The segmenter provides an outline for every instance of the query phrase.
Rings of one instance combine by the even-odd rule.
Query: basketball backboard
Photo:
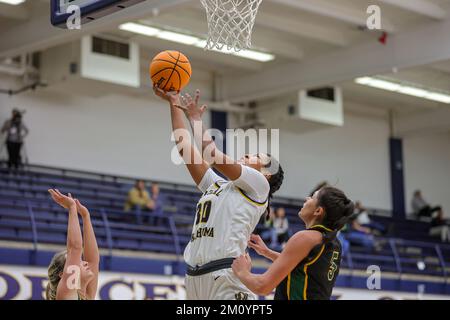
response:
[[[50,16],[52,25],[62,28],[67,28],[67,19],[73,15],[73,10],[71,10],[70,6],[77,6],[79,9],[81,20],[81,24],[87,23],[118,11],[134,5],[145,0],[51,0],[51,12]]]

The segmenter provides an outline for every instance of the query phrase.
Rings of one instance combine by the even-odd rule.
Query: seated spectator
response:
[[[154,206],[153,210],[149,210],[154,214],[158,215],[162,214],[162,199],[160,196],[160,191],[159,184],[155,183],[154,182],[151,186],[151,198],[154,204]],[[152,224],[157,225],[160,223],[160,219],[157,217],[149,216],[149,223]]]
[[[157,206],[159,193],[159,186],[152,186],[153,194],[151,198],[150,195],[145,186],[145,182],[142,180],[138,180],[133,188],[128,192],[128,196],[125,204],[124,211],[127,212],[134,210],[137,214],[138,222],[142,223],[142,218],[139,213],[142,211],[150,212],[148,211],[154,211]]]
[[[275,217],[273,222],[273,226],[275,231],[276,238],[275,236],[276,243],[272,243],[272,246],[281,245],[281,247],[284,247],[289,238],[289,223],[284,208],[280,207],[275,212]]]
[[[434,213],[439,213],[443,209],[439,206],[431,207],[424,199],[420,190],[415,190],[411,205],[414,213],[418,218],[423,217],[432,217]]]
[[[368,251],[372,251],[375,247],[375,241],[370,229],[362,226],[358,223],[356,215],[352,215],[347,224],[341,231],[343,234],[345,239],[349,241],[351,245],[352,244],[358,245],[363,247],[367,249]]]
[[[258,225],[258,232],[263,240],[266,242],[271,243],[274,238],[274,235],[276,235],[275,231],[273,227],[273,223],[275,216],[275,212],[273,207],[269,207],[269,213],[266,215],[262,216]]]
[[[370,229],[371,233],[383,234],[387,231],[384,225],[380,223],[371,220],[367,211],[362,205],[360,201],[356,201],[355,204],[355,209],[354,214],[356,217],[356,222],[363,227],[368,228]]]
[[[348,239],[347,241],[340,230],[337,234],[337,239],[340,241],[342,250],[342,255],[343,257],[347,256],[347,255],[349,251],[349,247],[350,245]]]
[[[429,234],[432,236],[440,237],[441,241],[444,242],[450,242],[450,232],[448,224],[444,219],[442,210],[440,210],[435,218],[432,219],[429,231]]]

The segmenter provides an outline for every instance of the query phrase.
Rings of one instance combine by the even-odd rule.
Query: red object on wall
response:
[[[382,36],[379,37],[378,41],[384,45],[386,45],[388,34],[385,32],[383,32]]]

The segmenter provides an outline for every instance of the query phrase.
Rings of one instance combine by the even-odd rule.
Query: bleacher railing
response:
[[[145,179],[141,177],[135,177],[116,175],[104,173],[93,172],[86,170],[70,169],[66,168],[52,167],[43,165],[31,164],[27,164],[24,168],[25,172],[36,175],[45,174],[51,174],[60,175],[65,177],[78,178],[83,178],[96,180],[104,182],[109,182],[133,184],[138,180],[142,180],[148,183],[157,183],[163,188],[169,188],[173,190],[200,193],[198,189],[192,184],[187,184],[170,182],[151,179]],[[284,204],[290,204],[299,206],[303,204],[303,200],[295,198],[275,196],[273,202],[281,202]]]
[[[409,246],[424,249],[433,249],[441,269],[442,276],[446,278],[448,274],[447,270],[450,259],[442,252],[450,253],[450,245],[423,242],[391,238],[384,238],[389,244],[391,251],[391,255],[396,267],[396,270],[400,276],[404,271],[402,265],[403,259],[398,251],[399,247]],[[56,168],[38,165],[29,165],[27,168],[27,174],[38,176],[47,172],[50,174],[61,175],[74,178],[81,178],[82,175],[95,180],[119,182],[122,183],[134,183],[135,178],[108,175],[78,170]],[[33,247],[34,252],[38,251],[39,237],[35,214],[32,208],[38,203],[42,203],[43,200],[24,200],[27,207],[31,226]],[[177,258],[177,264],[182,251],[180,237],[174,220],[172,216],[164,215],[153,215],[156,217],[167,220],[173,242],[174,252]],[[103,208],[100,210],[101,220],[98,225],[104,229],[106,236],[106,243],[108,251],[108,257],[112,257],[114,247],[112,233],[107,211]],[[191,185],[152,181],[160,183],[162,187],[167,186],[174,190],[183,190],[187,191],[198,192],[196,188]],[[349,250],[349,254],[347,257],[347,264],[350,269],[353,269],[353,265],[352,250]],[[291,201],[293,205],[298,203],[299,199],[278,198],[283,201]],[[21,202],[18,198],[15,202]],[[39,170],[34,173],[34,169]],[[31,261],[34,258],[30,257]]]
[[[441,271],[441,276],[447,279],[447,263],[441,249],[444,248],[450,252],[450,245],[432,243],[392,238],[380,238],[379,236],[378,240],[383,239],[388,243],[391,250],[392,257],[395,263],[397,273],[401,276],[403,272],[402,264],[406,258],[402,258],[399,252],[399,247],[404,248],[410,247],[417,248],[422,250],[427,249],[432,249],[436,254]],[[109,269],[114,250],[111,227],[109,221],[107,211],[103,208],[100,210],[101,220],[95,220],[95,225],[104,229],[106,236],[106,241],[108,253],[108,258],[105,263],[105,269]],[[174,251],[176,258],[176,268],[181,267],[180,257],[182,252],[180,238],[173,217],[160,214],[156,214],[151,216],[163,220],[167,220],[173,241]],[[38,250],[39,238],[38,229],[36,225],[36,220],[33,208],[33,204],[26,200],[28,210],[31,228],[33,236],[33,251],[30,257],[30,264],[35,264],[34,258]],[[347,253],[346,257],[347,266],[350,270],[354,270],[351,248]],[[370,260],[371,254],[367,254],[367,258]],[[417,258],[417,263],[421,260]],[[174,270],[179,271],[180,269]]]

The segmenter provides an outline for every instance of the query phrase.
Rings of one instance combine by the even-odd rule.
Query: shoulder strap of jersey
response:
[[[308,230],[312,230],[317,231],[321,233],[323,237],[323,242],[328,242],[335,238],[337,232],[336,231],[324,226],[325,225],[313,225],[313,226],[307,229]]]
[[[257,206],[263,206],[267,203],[268,199],[267,198],[264,202],[260,202],[253,199],[246,194],[241,188],[237,187],[236,187],[237,189],[246,200],[253,204]]]

